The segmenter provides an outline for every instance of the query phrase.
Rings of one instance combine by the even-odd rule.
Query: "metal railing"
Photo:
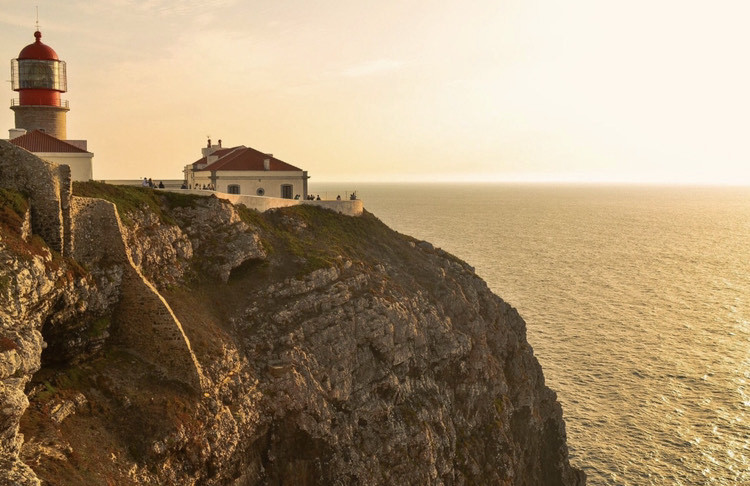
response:
[[[27,104],[24,106],[52,106],[57,107],[68,108],[69,110],[69,101],[67,100],[59,100],[57,103],[52,105],[48,104],[32,105]],[[19,98],[13,98],[15,99],[11,99],[11,107],[16,106],[22,106]]]

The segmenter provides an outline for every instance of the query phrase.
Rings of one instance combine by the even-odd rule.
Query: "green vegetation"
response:
[[[11,209],[18,215],[22,217],[29,208],[26,196],[17,191],[9,189],[0,188],[0,204],[2,207]]]
[[[494,421],[494,425],[499,429],[502,429],[503,425],[501,418],[503,414],[505,407],[502,397],[498,397],[493,400],[494,408],[496,413],[496,417]]]
[[[191,207],[195,207],[199,199],[207,197],[208,196],[170,192],[158,192],[158,194],[169,209]]]
[[[57,387],[63,390],[79,390],[86,386],[90,385],[89,375],[88,370],[78,366],[74,366],[63,370],[56,376],[56,383]]]
[[[393,242],[407,242],[369,213],[356,217],[344,216],[333,211],[310,205],[298,205],[262,213],[242,208],[240,214],[241,218],[248,224],[257,228],[261,234],[264,246],[270,256],[291,257],[304,263],[297,271],[302,274],[321,268],[329,267],[342,258],[374,261],[394,251]]]
[[[42,382],[44,389],[36,394],[34,400],[39,403],[45,403],[52,399],[58,392],[58,389],[54,386],[47,380]]]
[[[24,217],[29,207],[27,198],[19,192],[7,189],[0,188],[0,225],[8,228],[16,232],[20,232]]]
[[[495,410],[498,415],[502,415],[504,410],[504,403],[501,397],[494,399],[494,406]]]
[[[98,319],[91,324],[87,331],[87,336],[91,338],[95,338],[100,337],[103,333],[109,329],[111,322],[109,316],[105,316]]]
[[[405,261],[404,272],[432,285],[435,277],[414,258],[413,248],[416,240],[393,231],[366,210],[360,217],[350,217],[313,205],[302,204],[259,213],[242,205],[235,206],[240,219],[250,227],[250,231],[257,234],[267,257],[263,266],[254,261],[232,271],[236,280],[241,275],[272,271],[288,276],[301,276],[318,269],[334,266],[345,260],[358,261],[374,267],[381,261]],[[94,182],[76,183],[72,187],[74,195],[104,199],[114,203],[124,224],[133,227],[135,212],[151,212],[165,224],[176,224],[172,209],[197,207],[204,197],[177,192],[169,192],[134,186],[118,186]],[[191,262],[192,272],[199,281],[207,268],[222,260],[222,255],[209,253]],[[226,241],[212,241],[214,234],[207,234],[205,244],[208,248],[225,245]],[[437,249],[444,258],[456,258]],[[190,276],[187,281],[196,284]]]
[[[123,223],[129,226],[133,226],[133,221],[129,214],[139,211],[150,211],[157,215],[163,223],[175,224],[174,220],[162,211],[159,196],[166,193],[158,193],[154,189],[143,187],[112,185],[104,183],[90,181],[88,182],[73,182],[73,195],[78,196],[96,198],[107,200],[115,204],[119,215]]]
[[[270,232],[272,228],[264,217],[259,211],[249,208],[243,204],[238,204],[236,208],[241,220],[252,227],[257,227]]]
[[[73,279],[84,278],[89,273],[85,265],[82,264],[70,257],[64,257],[68,270],[67,274],[68,278]]]
[[[31,235],[28,241],[23,239],[21,230],[25,216],[29,208],[29,204],[26,196],[19,192],[7,189],[0,189],[0,232],[6,247],[20,258],[28,260],[34,255],[43,256],[48,255],[49,247],[39,235]],[[0,289],[10,281],[0,281]]]
[[[269,256],[292,261],[298,274],[308,273],[314,270],[331,266],[342,257],[351,259],[373,257],[378,258],[393,254],[394,249],[387,242],[393,243],[394,232],[369,213],[356,218],[343,216],[333,211],[310,205],[304,204],[261,213],[241,205],[236,206],[240,219],[258,232],[264,249]],[[137,211],[151,211],[165,224],[177,224],[170,214],[171,209],[186,207],[195,207],[202,196],[154,190],[150,188],[131,186],[118,186],[94,182],[73,182],[73,193],[78,196],[101,198],[114,203],[124,224],[132,226],[133,222],[131,214]],[[398,238],[399,242],[406,243],[408,239]]]

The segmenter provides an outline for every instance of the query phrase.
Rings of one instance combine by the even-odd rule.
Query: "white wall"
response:
[[[362,200],[327,200],[313,201],[286,199],[271,197],[263,197],[247,195],[236,195],[219,192],[195,190],[163,189],[165,191],[187,194],[204,195],[202,196],[214,195],[219,198],[225,199],[229,201],[233,204],[243,204],[249,208],[262,212],[271,209],[292,206],[302,204],[319,206],[328,209],[350,216],[361,216],[364,208]]]
[[[86,181],[93,180],[93,153],[35,153],[34,155],[51,162],[61,165],[68,165],[71,170],[71,179],[74,181]]]
[[[292,185],[292,197],[298,194],[302,200],[306,196],[306,172],[302,171],[218,171],[215,183],[215,190],[224,193],[229,193],[229,185],[240,185],[239,194],[257,196],[259,188],[264,190],[264,196],[271,197],[282,197],[281,185]],[[188,181],[190,188],[194,188],[197,183],[201,188],[212,183],[210,172],[204,171],[191,172],[192,176]]]

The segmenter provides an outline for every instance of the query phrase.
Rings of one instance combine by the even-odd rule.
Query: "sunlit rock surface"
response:
[[[370,214],[355,218],[304,205],[260,214],[215,199],[182,197],[134,187],[106,192],[97,185],[81,185],[73,191],[88,197],[107,197],[120,207],[125,241],[133,266],[157,288],[184,332],[203,379],[199,387],[174,378],[159,360],[137,350],[119,327],[137,319],[137,309],[122,309],[117,300],[122,280],[113,263],[100,258],[102,268],[78,263],[24,241],[22,214],[0,228],[0,484],[226,484],[453,484],[564,485],[585,484],[583,474],[569,466],[562,413],[525,338],[525,324],[514,309],[490,292],[470,266],[437,248],[391,231]],[[134,313],[126,320],[115,313]]]

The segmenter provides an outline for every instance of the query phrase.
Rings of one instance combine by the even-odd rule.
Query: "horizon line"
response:
[[[448,180],[439,179],[435,180],[421,179],[406,180],[382,179],[317,179],[311,178],[309,184],[321,183],[326,184],[395,184],[399,185],[416,184],[457,185],[565,185],[572,186],[576,185],[597,186],[645,186],[668,187],[745,187],[750,188],[750,181],[674,181],[652,180],[608,180],[604,179],[598,180],[582,179],[578,180],[572,179],[512,179],[504,180],[500,179],[492,180],[480,179]]]
[[[452,185],[550,185],[573,186],[577,185],[594,186],[637,186],[670,187],[750,187],[750,181],[728,181],[714,180],[702,181],[688,180],[668,181],[664,180],[610,179],[597,179],[583,178],[579,179],[567,178],[510,178],[506,179],[496,178],[471,178],[450,180],[442,178],[434,179],[407,179],[377,178],[316,178],[312,176],[307,184],[393,184],[397,185],[418,184]],[[143,178],[102,178],[96,177],[94,181],[109,182],[139,181]],[[176,178],[156,178],[152,179],[175,182],[182,179]]]

